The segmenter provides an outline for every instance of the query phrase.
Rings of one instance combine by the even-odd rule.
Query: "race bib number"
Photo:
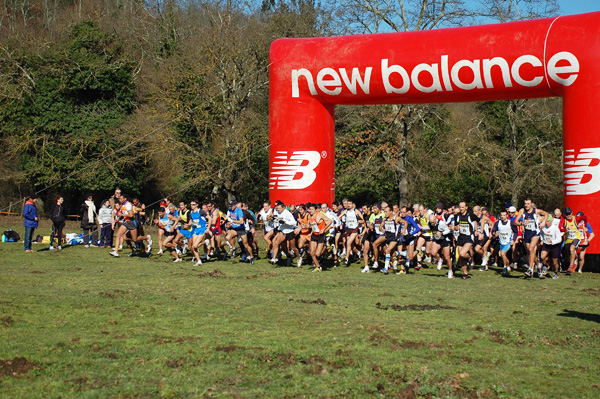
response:
[[[381,230],[380,226],[381,227],[380,223],[376,223],[378,224],[374,224],[374,226],[376,234],[382,234]]]
[[[394,232],[395,232],[395,225],[393,221],[385,221],[385,222],[384,226],[386,231],[391,233]]]
[[[499,235],[500,242],[502,245],[506,245],[510,243],[510,233],[506,232],[501,232]]]
[[[470,229],[471,228],[467,225],[462,225],[462,223],[459,227],[459,233],[462,235],[469,235],[471,234]]]
[[[530,219],[526,221],[525,228],[526,230],[531,231],[536,230],[535,221],[532,219]]]
[[[351,229],[354,229],[358,227],[358,222],[355,220],[347,220],[346,222],[346,226]]]
[[[567,239],[572,240],[576,239],[577,237],[577,231],[573,230],[568,230],[567,233]]]
[[[311,224],[311,228],[314,233],[320,233],[320,230],[317,224],[318,223],[312,222]]]
[[[192,219],[192,225],[194,228],[198,228],[200,224],[200,219]]]

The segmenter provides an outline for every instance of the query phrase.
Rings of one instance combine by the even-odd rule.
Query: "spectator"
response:
[[[50,218],[53,223],[53,226],[50,243],[50,250],[54,250],[53,241],[55,236],[57,240],[57,246],[59,250],[61,250],[62,238],[62,232],[65,225],[64,206],[63,207],[64,198],[61,196],[56,196],[53,204],[50,210]]]
[[[100,248],[109,248],[112,246],[112,242],[114,227],[114,217],[115,213],[113,208],[110,203],[110,199],[105,199],[101,208],[98,214],[98,220],[101,227],[100,242]]]
[[[89,194],[85,197],[87,198],[82,205],[80,210],[81,220],[81,226],[83,230],[84,240],[84,246],[89,249],[90,245],[96,248],[98,240],[98,229],[96,221],[97,214],[95,204],[94,205],[92,194]],[[92,241],[90,244],[89,237],[90,232],[92,236]]]
[[[24,244],[25,252],[36,252],[32,249],[32,245],[33,235],[35,230],[38,226],[38,217],[36,205],[38,201],[38,196],[34,194],[27,198],[27,200],[23,210],[24,223],[25,231]]]

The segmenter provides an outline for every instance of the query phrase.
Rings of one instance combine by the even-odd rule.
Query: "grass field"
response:
[[[557,279],[502,278],[497,271],[474,272],[472,280],[446,279],[446,272],[430,268],[404,275],[361,274],[359,264],[312,273],[307,265],[303,268],[271,267],[263,258],[252,266],[234,260],[208,263],[195,269],[189,261],[173,264],[167,256],[146,259],[109,257],[107,250],[78,246],[26,255],[21,244],[0,244],[0,398],[318,398],[413,397],[600,398],[600,275],[588,273]]]

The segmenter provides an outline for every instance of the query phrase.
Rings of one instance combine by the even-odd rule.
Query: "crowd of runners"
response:
[[[154,221],[158,228],[158,255],[170,252],[174,262],[180,262],[188,252],[197,266],[211,259],[226,259],[240,256],[241,261],[252,263],[261,255],[255,234],[259,224],[263,229],[269,263],[299,267],[309,263],[314,271],[322,271],[324,266],[333,267],[359,265],[362,273],[377,272],[402,274],[425,267],[447,268],[448,278],[453,278],[457,271],[466,280],[475,266],[485,272],[489,266],[501,267],[504,277],[521,269],[526,277],[543,277],[550,272],[555,279],[561,270],[569,274],[583,271],[587,246],[594,238],[593,229],[583,212],[574,213],[570,208],[549,212],[536,208],[531,198],[526,199],[522,208],[518,209],[508,202],[498,216],[492,216],[487,208],[478,206],[469,207],[465,202],[445,207],[439,202],[433,210],[422,204],[411,207],[401,207],[383,202],[359,207],[352,201],[347,199],[331,204],[290,204],[265,202],[262,209],[254,214],[243,201],[230,201],[227,211],[220,211],[214,202],[184,201],[174,204],[165,198]],[[121,194],[115,214],[115,241],[111,256],[120,256],[121,248],[129,246],[132,256],[137,253],[147,256],[151,254],[152,238],[144,232],[145,207]]]

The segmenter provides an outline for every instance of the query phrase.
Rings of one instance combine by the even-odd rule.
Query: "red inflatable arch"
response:
[[[464,102],[563,96],[564,167],[565,205],[576,211],[584,211],[600,234],[600,136],[597,129],[600,111],[600,12],[586,14],[482,26],[414,32],[303,39],[279,39],[270,48],[270,198],[288,203],[313,202],[333,202],[335,192],[334,171],[334,117],[336,104],[370,104]],[[596,238],[588,252],[597,254],[600,247]]]

